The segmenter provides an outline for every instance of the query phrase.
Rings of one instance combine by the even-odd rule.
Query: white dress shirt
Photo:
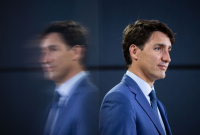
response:
[[[153,85],[152,88],[149,84],[137,76],[133,73],[127,70],[126,75],[127,75],[133,79],[138,85],[142,91],[150,105],[151,105],[150,98],[149,93],[150,95],[151,90],[155,90]],[[164,124],[160,113],[158,107],[157,107],[159,118],[161,125],[165,133],[165,135],[166,135],[166,132]]]

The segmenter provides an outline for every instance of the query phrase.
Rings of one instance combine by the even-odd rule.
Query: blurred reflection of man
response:
[[[172,45],[175,41],[174,34],[165,24],[155,20],[144,20],[142,19],[135,22],[135,24],[130,24],[125,28],[122,46],[123,46],[123,53],[126,63],[127,71],[120,83],[108,92],[103,101],[101,106],[99,123],[99,130],[102,135],[171,135],[171,131],[168,123],[166,111],[162,103],[158,100],[157,100],[153,84],[157,80],[165,78],[165,73],[170,62],[171,61],[169,53],[171,51]]]
[[[87,33],[86,29],[82,26],[78,24],[73,21],[58,21],[51,24],[45,29],[41,35],[40,45],[42,52],[41,62],[45,77],[47,79],[54,81],[56,85],[56,88],[54,93],[54,97],[49,107],[48,115],[44,130],[44,135],[95,135],[98,127],[97,122],[98,117],[96,111],[97,113],[97,91],[96,87],[92,84],[84,68],[84,61],[86,49],[87,41],[86,35]]]

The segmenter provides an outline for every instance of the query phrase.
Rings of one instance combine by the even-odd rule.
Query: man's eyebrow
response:
[[[155,44],[163,47],[167,46],[164,44]],[[169,49],[172,49],[172,46],[170,44]]]
[[[57,47],[57,45],[52,45],[54,44],[47,46],[49,47]]]
[[[41,48],[39,49],[44,50],[48,48],[57,48],[57,45],[52,45],[54,44],[47,46],[46,47],[42,46],[39,47]]]

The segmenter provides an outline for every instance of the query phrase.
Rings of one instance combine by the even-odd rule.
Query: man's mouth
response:
[[[44,71],[52,71],[53,69],[53,67],[51,66],[44,66],[42,67]]]
[[[166,70],[167,68],[167,66],[165,65],[158,65],[159,68],[163,70]]]

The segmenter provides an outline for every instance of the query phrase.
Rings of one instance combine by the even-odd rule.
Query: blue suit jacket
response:
[[[99,131],[101,135],[164,135],[164,132],[158,118],[157,117],[143,93],[139,87],[133,79],[126,75],[125,74],[121,82],[107,93],[102,103],[99,116]],[[167,120],[167,116],[166,111],[163,105],[159,100],[158,102],[158,107],[165,126],[166,131],[167,135],[171,135],[172,134]]]
[[[56,124],[55,123],[54,129],[52,133],[52,135],[96,135],[98,132],[98,102],[98,92],[96,88],[90,81],[88,77],[86,77],[78,83],[76,87],[74,87],[73,93],[70,97],[67,103],[67,105],[59,108],[59,113]],[[44,135],[47,135],[47,131],[44,131]],[[48,110],[50,110],[52,104],[50,104],[50,106]]]

